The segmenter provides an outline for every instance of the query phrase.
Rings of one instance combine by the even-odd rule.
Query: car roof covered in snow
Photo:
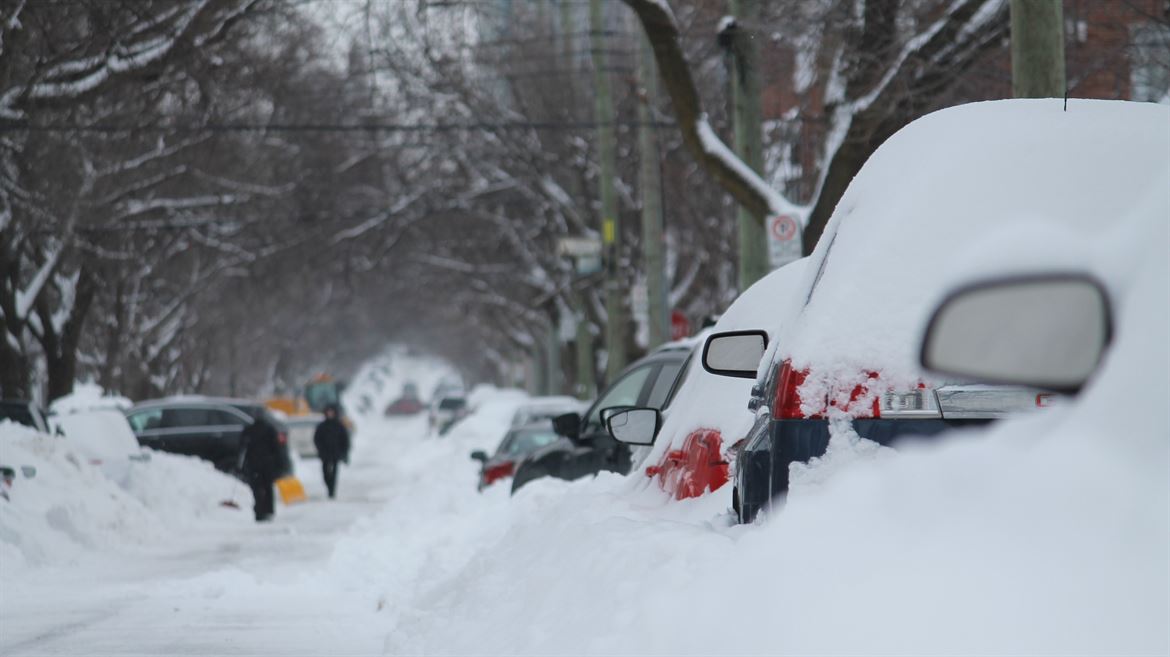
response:
[[[1170,107],[1118,101],[1068,100],[1046,99],[981,102],[941,110],[912,122],[880,146],[856,176],[838,204],[805,271],[803,311],[780,337],[779,353],[799,368],[809,368],[826,380],[840,380],[875,369],[891,384],[912,383],[922,376],[917,362],[919,339],[929,313],[960,265],[966,275],[1001,272],[1003,264],[988,260],[978,264],[961,257],[965,250],[1010,231],[1012,248],[1038,254],[1060,250],[1060,234],[1092,235],[1101,233],[1155,189],[1165,189],[1170,172]]]
[[[263,403],[257,400],[243,398],[221,397],[198,395],[175,395],[162,398],[147,400],[137,403],[128,411],[133,411],[158,406],[166,406],[184,404],[227,405],[235,407],[245,406],[254,407],[263,406]]]

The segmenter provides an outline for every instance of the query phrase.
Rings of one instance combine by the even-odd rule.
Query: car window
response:
[[[626,376],[616,382],[594,406],[592,411],[587,419],[587,426],[601,426],[600,414],[603,409],[615,406],[631,406],[636,404],[648,378],[658,366],[654,364],[650,364],[629,372]]]
[[[227,411],[216,409],[211,409],[207,411],[207,419],[209,425],[216,425],[220,426],[224,425],[245,426],[245,421],[234,414]]]
[[[161,427],[163,411],[162,409],[151,409],[134,413],[128,416],[128,420],[135,432],[139,433]]]
[[[552,443],[558,440],[558,436],[551,427],[547,429],[530,429],[511,432],[499,449],[500,454],[507,455],[516,455],[525,454]]]
[[[442,400],[439,405],[439,410],[460,410],[466,406],[466,400],[459,398],[448,398]]]
[[[211,424],[210,411],[209,409],[197,407],[179,407],[177,408],[168,408],[163,410],[162,419],[162,426],[166,428],[207,426]]]
[[[700,350],[695,348],[681,365],[681,374],[675,378],[674,382],[664,403],[661,408],[663,409],[668,408],[679,391],[689,377],[692,362]]]
[[[665,363],[658,371],[649,395],[646,400],[646,406],[660,409],[663,408],[678,376],[682,363]]]

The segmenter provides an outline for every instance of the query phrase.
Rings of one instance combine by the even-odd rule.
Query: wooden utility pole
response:
[[[595,395],[595,373],[591,326],[587,319],[587,313],[585,307],[584,294],[581,290],[574,288],[571,292],[573,310],[577,317],[575,344],[576,342],[577,383],[575,391],[576,396],[582,400],[592,400]]]
[[[730,10],[737,23],[730,29],[730,55],[732,64],[731,79],[733,101],[734,149],[741,159],[758,174],[763,172],[760,50],[757,32],[760,19],[760,0],[730,0]],[[766,217],[752,212],[742,205],[737,205],[738,243],[739,261],[738,274],[739,292],[743,291],[770,271],[767,248]]]
[[[542,394],[557,395],[562,394],[563,384],[563,375],[561,371],[561,351],[560,328],[557,324],[555,313],[551,319],[547,335],[545,360],[545,385]]]
[[[599,180],[601,207],[601,227],[605,276],[605,289],[607,320],[605,346],[608,355],[606,380],[611,383],[625,366],[625,328],[624,295],[619,281],[618,262],[620,251],[620,229],[614,180],[616,173],[616,143],[614,129],[614,114],[604,38],[605,26],[602,0],[590,0],[590,13],[591,49],[595,80],[595,119],[598,125],[599,147]]]
[[[647,310],[650,350],[670,339],[668,289],[665,270],[661,173],[654,110],[657,103],[658,83],[653,52],[644,34],[640,40],[639,74],[643,96],[639,105],[639,124],[640,170],[642,201],[642,241],[647,293]]]
[[[1012,84],[1013,96],[1019,98],[1060,98],[1066,96],[1063,13],[1061,0],[1010,0],[1010,30],[1012,65]]]

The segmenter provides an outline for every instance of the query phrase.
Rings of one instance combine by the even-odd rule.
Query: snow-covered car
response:
[[[441,436],[446,434],[449,429],[457,422],[468,415],[470,411],[467,398],[461,394],[445,396],[436,398],[430,407],[429,416],[429,426],[431,431]]]
[[[1154,105],[1113,101],[1073,101],[1033,100],[1010,100],[967,105],[939,111],[912,122],[884,143],[863,167],[842,198],[810,259],[787,327],[769,347],[762,370],[746,366],[760,351],[759,341],[733,335],[712,335],[704,353],[704,366],[726,375],[759,378],[753,403],[761,409],[739,461],[736,477],[741,520],[750,521],[760,509],[789,489],[790,465],[823,455],[833,433],[849,433],[887,446],[907,436],[926,438],[955,427],[980,423],[1052,403],[1053,395],[1022,386],[990,386],[926,374],[918,363],[917,342],[932,304],[949,285],[943,273],[961,265],[974,271],[993,272],[1006,253],[1037,254],[1060,250],[1054,239],[1100,231],[1115,217],[1129,213],[1153,190],[1165,192],[1167,163],[1170,158],[1166,109]],[[978,250],[973,246],[995,238],[997,250]]]
[[[754,413],[747,403],[754,382],[743,378],[726,378],[704,370],[700,358],[693,357],[688,360],[676,391],[662,410],[637,408],[613,413],[606,424],[612,437],[631,445],[655,445],[642,460],[646,474],[654,479],[662,489],[678,499],[694,497],[719,489],[725,484],[754,419]],[[772,272],[742,293],[720,317],[710,332],[740,331],[762,326],[766,328],[765,340],[782,330],[786,317],[776,311],[790,306],[783,301],[798,291],[806,260],[801,259]]]
[[[111,408],[101,408],[54,415],[53,422],[61,431],[74,449],[86,458],[90,464],[99,466],[107,477],[116,482],[125,481],[133,462],[149,462],[151,453],[140,446],[126,417],[121,411]]]
[[[660,409],[667,404],[695,344],[693,339],[666,344],[630,365],[604,390],[584,414],[569,413],[553,419],[554,428],[562,438],[533,452],[518,465],[513,480],[513,492],[533,480],[549,476],[571,480],[605,471],[628,474],[632,466],[630,447],[609,435],[605,422],[610,414],[633,407]]]
[[[241,456],[241,432],[258,417],[262,417],[277,429],[280,441],[285,447],[281,473],[291,472],[291,458],[287,452],[288,428],[261,403],[254,400],[197,396],[179,396],[141,402],[125,412],[140,445],[161,451],[200,457],[211,462],[223,472],[236,472]]]
[[[27,400],[5,399],[0,401],[0,420],[8,420],[37,430],[42,433],[49,433],[50,431],[46,418],[46,414],[38,404]]]
[[[481,463],[481,470],[477,489],[482,490],[496,482],[512,477],[516,469],[516,464],[529,454],[557,441],[559,437],[556,433],[549,418],[517,426],[513,424],[491,456],[480,450],[472,451],[471,458]]]
[[[532,398],[519,406],[513,415],[511,423],[513,427],[517,427],[546,421],[550,422],[556,417],[568,413],[585,411],[589,403],[567,396],[540,396]]]

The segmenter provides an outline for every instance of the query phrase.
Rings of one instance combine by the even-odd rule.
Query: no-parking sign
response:
[[[775,269],[800,258],[802,254],[802,244],[800,224],[795,216],[787,214],[768,217],[767,226],[770,265]]]

